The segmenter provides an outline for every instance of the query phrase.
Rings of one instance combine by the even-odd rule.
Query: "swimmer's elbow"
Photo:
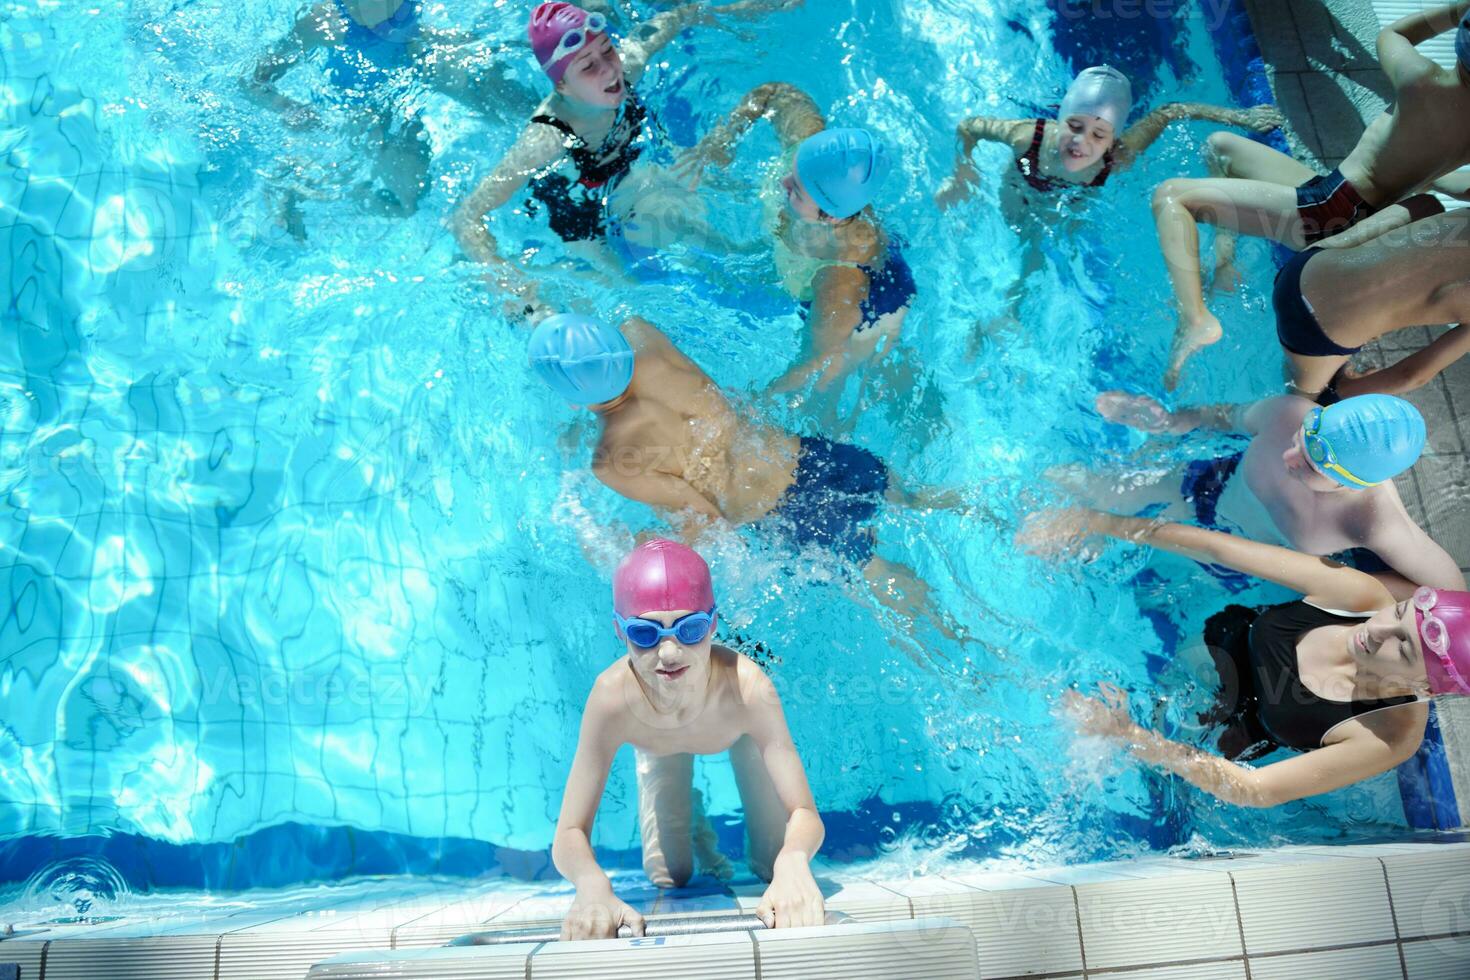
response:
[[[487,250],[494,250],[488,240],[490,236],[485,226],[485,214],[468,199],[456,209],[450,221],[450,230],[456,240],[464,251],[477,261],[487,261],[484,254]]]
[[[1256,809],[1269,809],[1280,805],[1295,797],[1265,778],[1262,772],[1244,769],[1236,764],[1221,760],[1233,770],[1227,782],[1227,792],[1220,795],[1228,802],[1241,807]]]
[[[773,81],[760,84],[750,91],[747,98],[755,107],[763,111],[778,104],[804,98],[804,93],[797,87],[787,82]]]

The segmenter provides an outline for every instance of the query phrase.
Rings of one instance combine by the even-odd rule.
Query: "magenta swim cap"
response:
[[[666,612],[682,610],[709,612],[715,606],[709,567],[700,555],[684,545],[665,539],[655,539],[639,546],[622,561],[614,575],[614,603],[616,613],[626,618],[637,617],[650,612]]]
[[[573,4],[559,1],[540,4],[533,12],[528,27],[528,33],[533,52],[539,64],[553,82],[560,82],[576,52],[548,65],[548,60],[556,51],[563,37],[568,31],[582,27],[588,19],[588,12]]]
[[[1421,607],[1419,594],[1415,595],[1416,620],[1425,659],[1425,665],[1431,693],[1442,694],[1470,695],[1470,592],[1432,589],[1420,589],[1420,593],[1433,593],[1434,603],[1427,611]],[[1446,651],[1442,654],[1430,647],[1430,639],[1439,633],[1437,628],[1426,634],[1426,618],[1439,620],[1444,626]]]

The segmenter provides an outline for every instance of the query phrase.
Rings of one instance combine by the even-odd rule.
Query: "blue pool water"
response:
[[[348,827],[392,856],[442,837],[532,853],[548,846],[585,696],[595,673],[620,651],[607,626],[610,567],[651,513],[616,497],[585,472],[593,429],[530,377],[521,333],[458,258],[442,220],[515,135],[509,122],[477,121],[438,96],[418,94],[435,150],[431,189],[411,219],[367,217],[339,192],[363,166],[346,141],[289,131],[243,98],[236,81],[297,6],[147,0],[53,9],[44,21],[1,14],[0,191],[7,309],[0,348],[0,828],[7,872],[21,876],[53,850],[42,838],[128,838],[191,847],[298,832],[308,842]],[[863,411],[850,438],[877,451],[912,482],[966,489],[996,520],[894,511],[880,522],[881,553],[914,566],[975,641],[961,646],[905,624],[844,588],[836,569],[738,536],[710,550],[727,630],[762,642],[839,858],[923,846],[943,853],[1067,863],[1172,847],[1227,847],[1393,833],[1404,821],[1392,776],[1267,813],[1227,808],[1072,737],[1053,715],[1057,694],[1072,681],[1114,680],[1135,691],[1135,708],[1178,730],[1200,698],[1178,666],[1210,611],[1273,593],[1233,594],[1186,562],[1116,549],[1080,573],[1018,555],[1010,541],[1024,513],[1051,500],[1043,474],[1057,466],[1127,461],[1143,444],[1090,411],[1101,389],[1155,390],[1173,325],[1147,201],[1153,183],[1201,168],[1204,124],[1172,127],[1145,161],[1084,206],[1041,207],[1029,232],[1010,227],[994,204],[1008,163],[983,150],[980,200],[941,216],[929,197],[952,163],[954,122],[977,111],[1022,117],[1050,111],[1073,71],[1115,47],[1136,81],[1140,108],[1172,100],[1231,101],[1205,22],[1214,5],[1179,4],[1176,17],[1089,34],[1042,2],[819,2],[731,34],[701,29],[671,46],[644,86],[674,141],[689,143],[752,86],[775,77],[807,87],[835,123],[878,128],[900,152],[880,213],[907,241],[921,291],[903,336],[916,387]],[[659,324],[737,398],[755,396],[797,352],[801,321],[771,290],[768,251],[723,270],[739,287],[654,283],[609,294],[548,270],[552,293],[613,318],[636,312]],[[1217,302],[1228,336],[1193,365],[1179,402],[1244,400],[1277,390],[1280,376],[1266,300],[1272,257],[1261,243],[1243,244],[1244,291]],[[757,224],[750,201],[777,147],[759,127],[704,194],[721,231],[749,235]],[[427,18],[483,32],[528,92],[542,87],[522,39],[522,5],[435,6]],[[617,763],[597,822],[595,842],[616,861],[637,846],[630,755]],[[291,180],[328,187],[304,203],[305,243],[275,225],[267,185]],[[506,209],[491,224],[502,244],[533,243],[538,267],[560,258],[540,220]],[[739,809],[729,772],[716,762],[698,773],[723,824]],[[1019,290],[1018,322],[969,350],[976,325],[997,320]],[[1195,438],[1146,460],[1162,467],[1219,447]],[[303,877],[333,866],[306,847],[291,868]],[[306,67],[287,86],[309,97],[321,75]],[[779,408],[775,420],[809,432],[801,409]],[[488,853],[464,843],[468,872]],[[1026,247],[1045,259],[1022,275]]]

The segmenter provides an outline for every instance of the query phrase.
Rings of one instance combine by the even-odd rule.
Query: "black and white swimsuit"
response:
[[[598,147],[592,148],[563,120],[550,114],[537,114],[530,122],[552,127],[565,135],[567,152],[577,172],[575,183],[562,173],[547,172],[536,176],[530,183],[532,198],[545,205],[551,229],[566,242],[603,238],[607,227],[606,203],[611,192],[628,173],[648,142],[645,124],[648,120],[648,108],[630,85],[615,122]]]

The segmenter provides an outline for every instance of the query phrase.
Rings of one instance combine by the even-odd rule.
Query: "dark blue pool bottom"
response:
[[[289,885],[354,876],[407,874],[475,878],[499,874],[521,880],[559,880],[548,850],[521,850],[464,838],[425,838],[386,832],[290,823],[270,827],[230,842],[179,845],[139,835],[21,838],[0,842],[0,883],[21,882],[54,861],[80,857],[100,858],[117,870],[135,892],[165,887],[229,891]],[[876,858],[895,835],[943,835],[969,803],[956,797],[936,803],[889,803],[876,796],[850,812],[821,812],[828,836],[821,853],[825,860],[846,863]],[[1126,836],[1163,850],[1182,841],[1182,827],[1173,825],[1159,794],[1153,815],[1110,814],[1104,833]],[[1027,843],[1027,836],[1001,828],[982,841],[972,841],[959,857],[982,860]],[[744,849],[743,823],[738,818],[714,817],[720,851],[738,860]],[[597,848],[598,860],[608,869],[640,869],[641,851]]]

